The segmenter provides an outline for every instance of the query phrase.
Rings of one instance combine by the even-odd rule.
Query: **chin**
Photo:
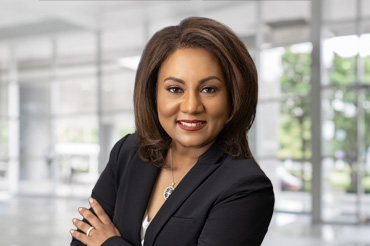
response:
[[[185,147],[202,147],[210,143],[211,141],[212,140],[203,138],[195,137],[188,137],[190,138],[179,139],[176,141],[180,144]]]

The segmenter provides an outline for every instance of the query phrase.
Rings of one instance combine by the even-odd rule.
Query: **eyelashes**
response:
[[[207,86],[201,89],[203,90],[200,90],[206,93],[213,93],[217,92],[217,88],[212,86]]]
[[[175,94],[183,92],[183,90],[179,87],[172,86],[172,87],[167,88],[168,91],[172,93],[176,93]]]
[[[215,93],[217,92],[217,88],[212,86],[207,86],[203,87],[200,91],[202,93],[210,94]],[[171,93],[177,94],[178,93],[183,93],[184,91],[180,87],[176,86],[171,86],[166,89]]]

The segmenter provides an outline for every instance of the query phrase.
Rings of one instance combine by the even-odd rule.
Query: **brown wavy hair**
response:
[[[247,49],[234,32],[224,25],[212,19],[200,17],[190,17],[181,21],[179,25],[166,27],[154,34],[147,44],[143,52],[136,75],[134,94],[134,106],[136,130],[140,140],[139,149],[139,155],[143,160],[152,162],[159,167],[164,163],[165,157],[171,143],[171,139],[159,123],[156,101],[157,93],[157,78],[159,69],[162,64],[175,50],[185,48],[204,48],[218,58],[225,78],[228,94],[230,109],[230,116],[219,136],[224,143],[223,152],[234,156],[243,155],[254,160],[247,139],[247,133],[251,127],[255,118],[258,96],[258,79],[255,65]]]

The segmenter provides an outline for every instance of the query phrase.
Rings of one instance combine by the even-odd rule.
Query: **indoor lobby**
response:
[[[254,157],[273,184],[275,196],[274,215],[262,246],[370,246],[370,0],[267,0],[257,1],[187,0],[145,1],[116,0],[112,1],[96,0],[2,0],[0,10],[0,246],[58,246],[69,245],[71,240],[69,230],[73,228],[72,219],[79,216],[78,207],[89,207],[88,199],[99,176],[106,165],[113,145],[126,134],[135,132],[133,93],[137,67],[145,45],[153,34],[164,27],[177,24],[186,17],[197,16],[212,18],[230,27],[247,47],[257,67],[259,84],[257,115],[248,137]]]

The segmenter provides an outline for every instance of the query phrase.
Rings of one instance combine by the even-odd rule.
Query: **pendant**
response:
[[[164,191],[163,195],[165,200],[167,200],[174,190],[173,183],[171,186],[167,187]]]

